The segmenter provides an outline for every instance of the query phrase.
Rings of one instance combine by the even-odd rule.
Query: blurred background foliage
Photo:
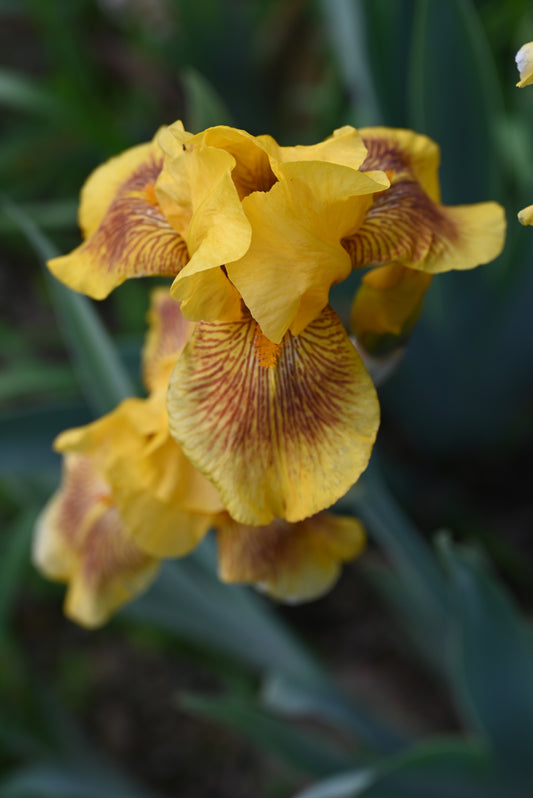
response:
[[[517,224],[516,211],[533,201],[533,90],[517,91],[514,53],[533,36],[533,11],[527,0],[219,0],[0,0],[0,183],[3,196],[0,218],[0,521],[0,795],[4,798],[276,796],[410,798],[525,798],[533,793],[532,545],[533,399],[533,232]],[[468,273],[443,275],[434,280],[420,321],[396,374],[380,390],[384,419],[372,470],[341,504],[364,517],[373,542],[362,561],[347,568],[335,591],[321,601],[299,608],[275,608],[250,592],[218,585],[209,543],[187,560],[166,566],[156,586],[102,631],[87,633],[61,617],[62,588],[43,582],[29,562],[34,519],[59,480],[59,461],[49,447],[59,430],[86,422],[109,406],[132,385],[139,391],[138,366],[149,290],[145,281],[130,281],[96,307],[56,287],[38,264],[54,251],[66,252],[79,242],[76,218],[78,192],[88,173],[108,156],[151,137],[156,129],[181,117],[191,131],[221,122],[273,135],[282,143],[313,143],[343,124],[404,126],[432,136],[442,147],[441,189],[447,205],[495,199],[506,207],[510,233],[499,260]],[[336,306],[347,318],[353,283],[334,289]]]

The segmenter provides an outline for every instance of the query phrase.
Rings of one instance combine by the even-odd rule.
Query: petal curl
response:
[[[156,575],[159,562],[135,546],[125,532],[124,525],[112,500],[108,485],[96,472],[90,459],[81,455],[69,455],[65,460],[62,486],[44,509],[37,523],[33,554],[34,563],[50,578],[69,584],[65,604],[65,612],[73,621],[90,628],[101,626],[121,606],[147,587]]]
[[[360,134],[355,128],[347,125],[336,130],[322,142],[312,145],[281,146],[270,136],[259,136],[257,140],[265,149],[268,153],[271,161],[273,170],[278,174],[278,165],[282,163],[315,161],[322,162],[327,162],[348,167],[357,171],[365,159],[367,151]]]
[[[211,127],[195,135],[187,134],[180,123],[175,123],[162,131],[159,138],[159,143],[169,158],[175,158],[184,147],[190,151],[205,147],[211,147],[223,150],[233,156],[235,162],[231,172],[231,176],[240,199],[253,191],[268,191],[276,180],[276,176],[272,170],[267,152],[268,148],[264,146],[263,139],[274,140],[269,137],[255,137],[243,130],[223,125]]]
[[[410,269],[394,264],[380,267],[365,273],[360,286],[356,293],[351,313],[351,329],[366,352],[376,356],[384,355],[404,343],[417,319],[421,310],[424,297],[433,277],[425,272]]]
[[[80,209],[80,223],[85,241],[70,254],[49,260],[48,267],[55,276],[70,287],[97,299],[105,298],[113,289],[130,277],[153,276],[175,276],[188,261],[187,247],[183,237],[176,233],[163,214],[154,190],[154,186],[162,168],[163,154],[155,141],[134,147],[109,160],[93,172],[82,189]]]
[[[172,296],[181,303],[182,312],[189,320],[236,319],[240,317],[240,297],[221,267],[227,262],[241,257],[248,250],[251,234],[250,225],[244,213],[232,176],[236,161],[230,153],[211,147],[200,147],[189,149],[184,145],[173,158],[167,157],[164,168],[156,184],[156,192],[166,217],[180,235],[186,240],[191,260],[176,278],[171,290]]]
[[[57,438],[54,448],[63,453],[78,453],[90,458],[96,471],[106,481],[129,537],[138,547],[156,557],[182,556],[193,550],[210,528],[213,516],[223,508],[214,486],[194,468],[175,441],[170,437],[165,404],[165,391],[159,391],[146,400],[132,399],[124,401],[115,411],[84,427],[66,431]]]
[[[439,193],[437,176],[438,150],[428,138],[411,132],[378,128],[362,130],[363,139],[368,148],[368,155],[362,169],[384,168],[391,177],[391,186],[387,191],[377,195],[362,226],[354,235],[346,237],[343,243],[350,256],[354,268],[394,263],[433,274],[454,269],[469,269],[493,259],[499,255],[503,247],[505,235],[505,217],[503,208],[493,201],[461,206],[442,206],[438,200]]]
[[[264,333],[270,340],[279,343],[288,330],[297,335],[327,306],[330,286],[348,277],[351,269],[350,260],[340,241],[359,227],[372,203],[373,194],[386,188],[388,181],[382,173],[362,173],[344,166],[325,162],[290,162],[279,165],[279,180],[268,193],[257,192],[246,197],[242,204],[253,230],[250,248],[240,260],[226,264],[228,275]]]
[[[368,463],[379,423],[379,406],[373,384],[334,311],[328,307],[299,336],[287,334],[279,345],[274,344],[262,334],[256,322],[250,319],[234,323],[200,323],[178,361],[172,376],[167,399],[171,432],[193,464],[213,482],[230,514],[242,524],[263,525],[278,517],[297,522],[331,505],[355,482]]]
[[[216,523],[219,552],[219,574],[222,581],[252,584],[268,593],[272,597],[289,602],[307,601],[319,597],[329,590],[339,577],[342,563],[353,559],[359,555],[364,548],[365,536],[362,524],[355,518],[338,516],[324,511],[293,525],[278,518],[267,526],[248,526],[234,521],[227,513]]]
[[[521,88],[533,83],[533,42],[528,42],[520,48],[515,57],[516,64],[520,74],[520,81],[515,85]]]

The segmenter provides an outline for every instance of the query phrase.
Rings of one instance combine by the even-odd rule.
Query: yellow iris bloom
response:
[[[147,275],[174,276],[171,295],[194,326],[172,373],[167,399],[169,438],[161,390],[152,387],[147,401],[131,400],[109,423],[113,428],[128,423],[147,436],[143,491],[150,494],[164,474],[174,473],[164,459],[180,457],[195,468],[217,494],[236,525],[263,528],[283,522],[302,524],[341,498],[367,466],[379,424],[379,406],[373,383],[340,321],[328,303],[330,286],[345,279],[354,268],[378,266],[365,276],[353,308],[353,326],[362,345],[376,351],[387,340],[404,336],[415,320],[433,273],[469,268],[496,257],[504,240],[503,210],[493,202],[448,208],[440,203],[437,146],[426,137],[407,131],[371,127],[360,132],[347,125],[316,146],[281,147],[271,138],[220,125],[192,135],[179,122],[161,130],[151,143],[131,149],[96,170],[81,191],[80,223],[86,239],[72,254],[50,261],[51,271],[72,287],[100,298],[126,278]],[[133,507],[129,536],[145,550],[160,557],[169,542],[163,526],[146,541],[141,528],[146,517],[141,490],[128,491],[118,479],[113,488],[122,518]],[[97,426],[84,450],[93,451]],[[81,442],[68,439],[68,447],[81,451]],[[187,547],[202,533],[189,534]],[[134,475],[123,484],[140,484]]]
[[[143,374],[149,398],[125,400],[116,410],[89,425],[61,433],[54,445],[64,456],[63,482],[38,519],[34,547],[34,562],[49,578],[68,583],[65,613],[75,621],[90,628],[101,625],[118,608],[148,586],[156,574],[160,558],[186,555],[198,544],[211,526],[217,528],[221,579],[249,583],[266,590],[277,598],[294,601],[312,598],[327,590],[338,577],[341,563],[358,555],[365,541],[361,525],[356,519],[322,513],[295,526],[281,520],[264,527],[245,527],[230,517],[212,484],[192,466],[177,443],[170,437],[164,399],[171,371],[193,329],[167,291],[162,289],[153,292],[150,314],[150,328],[143,354]]]

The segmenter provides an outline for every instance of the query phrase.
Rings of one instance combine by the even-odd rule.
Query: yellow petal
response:
[[[147,587],[157,572],[158,562],[135,546],[125,532],[124,525],[112,500],[108,484],[96,473],[90,458],[73,454],[65,458],[63,482],[60,488],[44,509],[37,523],[33,554],[34,563],[50,578],[69,583],[64,612],[79,624],[92,628],[102,625],[121,606]]]
[[[387,353],[404,343],[421,311],[423,299],[432,279],[431,275],[397,265],[390,265],[377,268],[366,273],[356,294],[351,313],[351,328],[359,342],[369,354],[380,356]]]
[[[520,75],[520,80],[516,85],[519,87],[524,87],[533,83],[533,42],[528,42],[521,47],[517,53],[515,59]]]
[[[359,169],[366,156],[366,148],[359,132],[354,128],[347,125],[334,131],[332,135],[323,141],[313,145],[280,146],[271,136],[259,136],[257,140],[269,154],[274,170],[277,174],[277,167],[279,163],[321,161],[345,166],[355,170]]]
[[[143,375],[144,383],[149,391],[153,391],[162,385],[166,386],[175,363],[192,332],[194,325],[183,317],[178,303],[172,299],[167,289],[160,288],[152,291],[148,317],[149,327],[142,353]]]
[[[213,482],[230,514],[241,523],[256,525],[268,524],[277,516],[295,523],[329,506],[344,494],[366,468],[379,424],[379,406],[372,382],[335,313],[328,307],[299,336],[288,334],[278,346],[263,336],[256,322],[250,319],[235,323],[200,323],[179,359],[171,379],[168,396],[169,421],[171,432],[193,464]]]
[[[187,248],[183,239],[171,226],[163,214],[154,191],[154,186],[162,167],[163,156],[156,142],[133,147],[102,165],[90,176],[82,190],[80,210],[80,223],[85,239],[84,243],[68,255],[52,259],[48,265],[53,274],[70,287],[98,299],[104,298],[117,286],[130,277],[153,276],[175,276],[188,260]]]
[[[276,178],[271,168],[266,149],[263,144],[262,139],[271,137],[254,137],[246,131],[227,126],[217,126],[211,127],[193,136],[184,132],[180,123],[165,128],[160,135],[159,142],[166,155],[174,159],[184,145],[189,151],[204,147],[211,147],[226,151],[235,159],[235,165],[230,173],[240,199],[255,190],[268,191],[273,184]]]
[[[297,334],[327,306],[330,286],[348,277],[351,269],[350,260],[340,240],[358,228],[371,204],[374,192],[383,190],[389,183],[382,173],[362,173],[346,167],[326,162],[290,162],[279,166],[280,179],[268,193],[257,192],[246,197],[242,204],[253,230],[250,248],[240,260],[226,264],[228,275],[266,336],[278,344],[288,330]]]
[[[291,602],[305,601],[319,597],[331,588],[340,574],[341,564],[358,556],[364,547],[365,537],[361,523],[354,518],[337,516],[323,512],[295,524],[277,519],[267,526],[248,526],[235,521],[226,513],[217,524],[217,535],[219,550],[219,574],[223,581],[253,584],[275,598]]]
[[[533,204],[523,209],[518,213],[518,219],[521,224],[525,226],[533,225]]]
[[[202,319],[238,318],[240,314],[240,298],[220,267],[227,262],[241,257],[249,247],[251,231],[231,175],[236,160],[227,152],[211,147],[180,150],[175,157],[166,159],[164,168],[156,184],[156,192],[167,219],[187,242],[190,260],[186,268],[182,270],[171,290],[172,296],[182,303],[181,308],[185,317],[194,321]],[[205,278],[199,276],[206,272]]]
[[[174,440],[170,437],[165,402],[165,390],[160,390],[147,400],[135,399],[126,400],[115,411],[85,427],[66,431],[59,436],[54,446],[60,452],[82,454],[90,459],[96,471],[106,481],[130,539],[143,550],[157,557],[181,556],[190,552],[200,541],[210,528],[213,516],[223,509],[218,493],[212,484],[195,469]]]
[[[403,180],[393,184],[389,190],[377,196],[363,224],[356,234],[344,240],[344,246],[350,255],[354,268],[394,263],[433,274],[456,269],[465,270],[493,260],[502,250],[505,238],[505,215],[502,207],[496,203],[490,202],[459,206],[442,206],[432,202],[419,185],[413,181]]]

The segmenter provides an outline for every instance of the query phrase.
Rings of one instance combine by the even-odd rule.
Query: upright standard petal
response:
[[[279,180],[268,193],[256,192],[245,198],[242,204],[252,229],[251,246],[240,260],[226,264],[227,273],[265,336],[277,344],[289,330],[296,336],[327,306],[330,287],[346,278],[351,270],[350,260],[341,243],[342,238],[358,229],[372,203],[374,192],[383,191],[389,184],[383,172],[365,173],[329,162],[288,162],[278,166]]]
[[[528,42],[520,48],[515,57],[516,64],[520,75],[520,80],[516,85],[521,88],[533,83],[533,42]]]
[[[85,241],[70,254],[49,260],[48,266],[55,276],[70,287],[97,299],[105,298],[113,289],[130,277],[155,276],[175,276],[188,261],[186,241],[170,226],[161,209],[154,188],[163,164],[163,154],[155,141],[134,147],[108,161],[93,172],[82,189],[79,219]]]
[[[494,202],[449,207],[440,204],[437,173],[438,163],[438,147],[429,139],[409,131],[382,128],[368,128],[360,131],[369,153],[361,169],[383,169],[390,176],[391,186],[387,191],[377,195],[360,229],[345,238],[343,243],[350,256],[354,268],[392,263],[434,274],[454,269],[469,269],[492,260],[499,255],[503,247],[505,235],[505,215],[502,207]]]
[[[265,337],[257,323],[250,318],[234,323],[199,323],[178,362],[172,376],[167,399],[171,432],[193,464],[215,484],[226,507],[235,520],[245,524],[266,525],[277,517],[297,522],[324,509],[340,498],[357,479],[368,463],[379,423],[379,405],[372,382],[336,314],[328,307],[296,337],[289,332],[278,345]]]
[[[211,147],[198,147],[191,149],[179,149],[174,158],[167,156],[164,167],[156,186],[156,192],[166,217],[176,230],[187,242],[190,260],[173,284],[171,291],[173,297],[180,302],[183,314],[190,320],[235,320],[241,316],[240,296],[221,266],[240,257],[248,250],[251,234],[250,225],[244,213],[232,176],[235,160],[230,153]]]
[[[70,454],[65,459],[62,485],[42,512],[37,524],[33,553],[34,564],[49,578],[69,584],[65,604],[65,612],[71,619],[84,626],[92,628],[102,625],[121,606],[147,587],[155,576],[159,562],[136,547],[127,534],[110,492],[108,485],[95,470],[93,461],[82,455]]]
[[[267,526],[251,526],[238,523],[226,514],[222,514],[216,525],[219,553],[219,574],[222,581],[251,584],[277,599],[288,602],[300,602],[317,598],[329,590],[339,577],[342,563],[356,558],[364,548],[365,536],[362,525],[356,518],[337,516],[323,511],[294,525],[278,518]]]

